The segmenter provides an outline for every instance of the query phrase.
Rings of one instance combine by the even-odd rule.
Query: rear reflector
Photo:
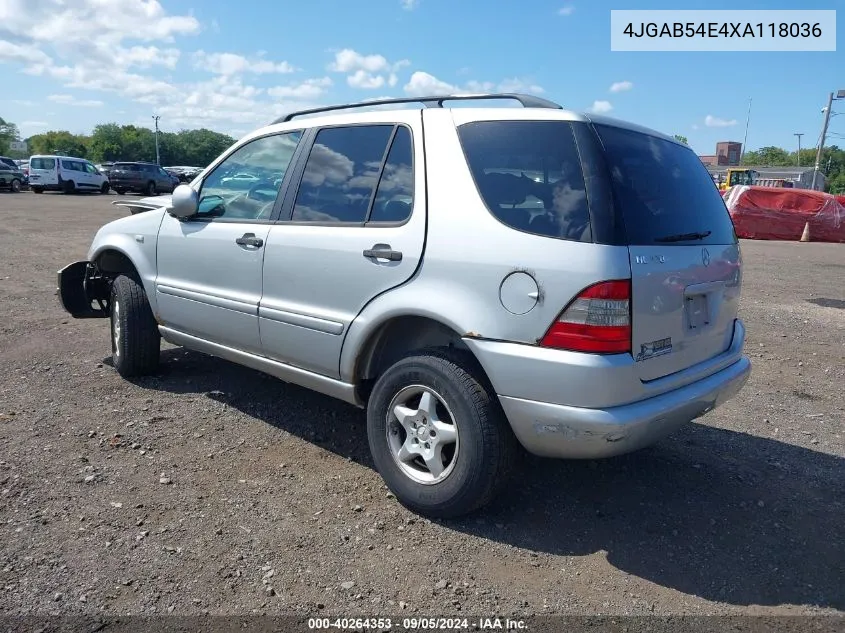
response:
[[[549,329],[540,342],[542,346],[581,352],[602,353],[623,353],[631,351],[631,323],[630,308],[631,280],[614,280],[599,283],[586,288],[567,307]]]

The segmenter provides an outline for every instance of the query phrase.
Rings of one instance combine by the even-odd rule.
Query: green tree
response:
[[[120,160],[124,153],[124,135],[121,127],[114,123],[108,123],[99,125],[95,127],[90,139],[91,159],[99,162]]]
[[[686,136],[676,134],[675,133],[674,138],[680,142],[688,145],[688,140]]]
[[[33,136],[28,139],[28,148],[30,154],[53,154],[55,153],[82,158],[88,158],[88,137],[80,135],[75,135],[67,131],[49,131],[44,133]]]
[[[182,149],[182,159],[177,164],[205,167],[235,142],[235,138],[203,128],[195,130],[184,130],[179,132],[179,138]]]

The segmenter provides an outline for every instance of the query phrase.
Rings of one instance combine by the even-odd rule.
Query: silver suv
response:
[[[501,486],[522,452],[557,458],[602,458],[643,448],[736,395],[750,375],[750,362],[743,352],[745,329],[737,315],[741,286],[741,253],[729,214],[705,167],[690,148],[657,132],[611,119],[571,112],[541,98],[509,94],[390,99],[292,113],[240,140],[187,185],[180,185],[171,197],[122,203],[152,209],[105,224],[96,235],[86,259],[58,272],[59,297],[73,317],[110,317],[114,368],[124,377],[156,372],[161,339],[236,362],[365,408],[370,449],[377,469],[396,498],[415,511],[434,517],[456,516],[484,506]],[[443,107],[447,100],[515,99],[522,107]]]

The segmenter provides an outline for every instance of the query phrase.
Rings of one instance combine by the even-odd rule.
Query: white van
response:
[[[59,190],[69,194],[78,191],[98,191],[104,194],[109,193],[109,182],[107,177],[95,167],[93,163],[85,159],[67,156],[45,155],[35,155],[30,158],[30,167],[29,180],[31,190],[35,193],[41,193],[45,190]]]

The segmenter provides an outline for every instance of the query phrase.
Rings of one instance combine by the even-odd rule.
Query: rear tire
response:
[[[118,195],[124,195],[126,190],[122,188],[117,188],[115,190]]]
[[[22,185],[21,181],[18,179],[13,179],[10,184],[10,191],[13,193],[18,193],[21,191]]]
[[[63,181],[63,194],[73,194],[75,191],[75,183],[71,180]]]
[[[155,182],[151,181],[147,184],[147,186],[145,192],[148,196],[155,196],[157,192]]]
[[[140,282],[126,275],[120,275],[113,282],[111,291],[110,314],[112,354],[113,364],[118,373],[125,378],[151,374],[157,370],[160,358],[160,334],[145,292]]]
[[[388,487],[400,502],[411,510],[433,518],[450,518],[473,512],[488,503],[506,482],[519,454],[518,444],[496,397],[471,356],[448,350],[424,350],[398,361],[378,378],[368,402],[367,423],[368,440],[375,465]],[[400,422],[397,411],[403,414],[404,422]]]

